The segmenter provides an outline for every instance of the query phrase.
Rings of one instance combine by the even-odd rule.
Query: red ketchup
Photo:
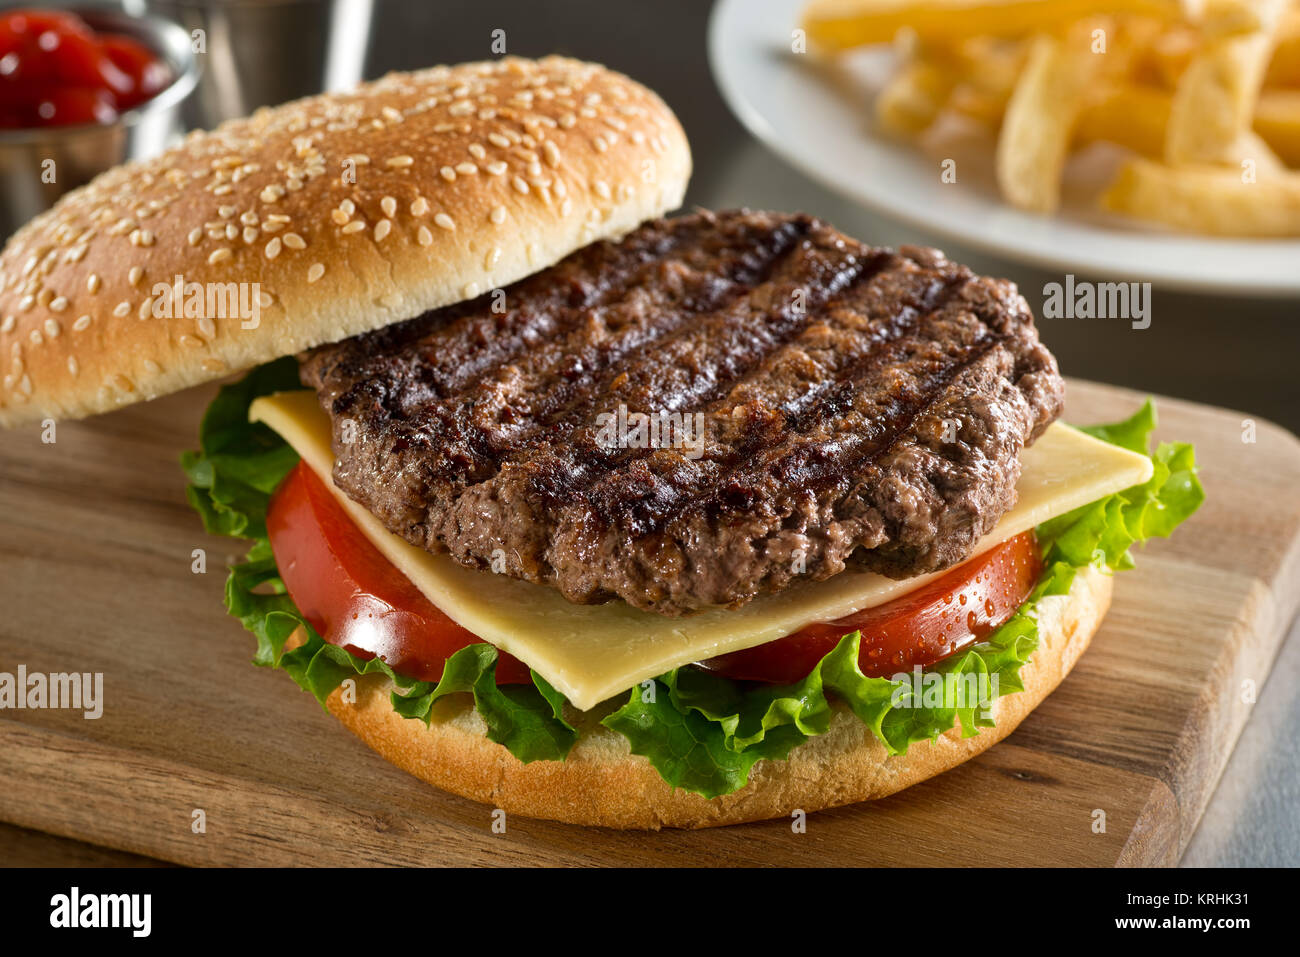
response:
[[[154,96],[171,82],[171,71],[159,58],[137,40],[120,34],[97,34],[77,15],[60,11],[16,10],[0,14],[0,130],[108,123]]]

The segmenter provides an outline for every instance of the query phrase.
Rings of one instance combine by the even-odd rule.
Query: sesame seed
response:
[[[331,212],[331,218],[336,225],[345,226],[350,220],[350,216],[340,209],[336,209]]]
[[[346,198],[340,202],[339,209],[349,218],[355,214],[356,210],[355,203],[350,199]]]
[[[422,197],[417,197],[411,204],[410,211],[413,216],[420,217],[426,215],[429,210],[429,205],[426,199]]]
[[[49,318],[44,321],[44,328],[48,336],[52,339],[57,338],[61,331],[61,327],[57,320]]]
[[[131,305],[129,301],[122,301],[117,304],[113,311],[113,315],[119,317],[124,317],[130,313]]]
[[[82,315],[74,322],[72,327],[74,331],[82,331],[90,326],[91,318],[89,315]]]
[[[240,222],[247,226],[256,226],[259,222],[259,218],[256,213],[250,211],[243,213],[240,217]]]
[[[460,162],[454,169],[459,173],[465,175],[473,175],[477,173],[477,167],[475,164],[468,162]]]
[[[220,247],[212,252],[209,256],[207,260],[209,264],[214,265],[230,260],[233,256],[232,251],[227,247]]]
[[[571,198],[565,198],[562,202],[560,208],[560,214],[563,216],[567,216],[571,213],[573,205]]]
[[[486,158],[486,150],[481,144],[475,143],[469,145],[468,150],[474,158],[481,161]]]
[[[491,175],[497,176],[505,173],[507,169],[507,164],[502,161],[494,161],[485,165],[486,171]]]
[[[283,243],[285,247],[296,250],[300,250],[306,248],[306,244],[299,234],[292,232],[288,232],[283,238]]]
[[[16,321],[14,315],[6,315],[0,323],[0,333],[8,333],[13,329]]]
[[[225,226],[224,235],[227,240],[233,241],[239,237],[239,229],[235,224],[231,223]]]
[[[224,205],[218,208],[218,213],[221,218],[226,219],[230,218],[235,215],[236,210],[234,206]]]
[[[324,275],[325,269],[324,265],[320,263],[315,263],[308,269],[307,278],[308,283],[313,283],[317,281]]]
[[[137,315],[139,319],[144,320],[150,318],[154,301],[152,296],[141,303],[140,307],[137,311]]]
[[[386,161],[386,165],[393,168],[403,168],[413,166],[414,160],[411,156],[403,154],[398,156],[392,157]]]
[[[50,302],[49,309],[54,312],[63,312],[68,306],[68,301],[66,297],[58,296]]]
[[[499,260],[501,255],[501,251],[500,247],[494,247],[486,254],[484,265],[485,269],[492,269]]]
[[[23,376],[19,384],[20,388],[25,394],[30,395],[33,390],[32,384],[29,375],[23,375]]]
[[[276,237],[268,242],[265,247],[265,255],[268,260],[272,260],[276,258],[281,251],[282,244],[280,238]]]
[[[373,234],[375,241],[382,241],[389,233],[391,229],[391,221],[387,219],[382,219],[375,225]]]
[[[554,167],[558,166],[560,159],[560,153],[558,148],[554,142],[548,140],[544,143],[542,148],[544,156],[548,165]]]
[[[258,299],[259,305],[262,308],[269,308],[273,302],[273,297],[268,293],[264,291],[260,291]]]
[[[526,194],[530,191],[528,184],[522,177],[515,175],[512,180],[512,185],[516,191],[522,194]]]
[[[501,134],[493,132],[488,134],[487,139],[494,145],[502,149],[508,149],[511,145],[511,141],[505,136]]]
[[[243,239],[246,244],[251,244],[257,241],[259,237],[259,232],[257,228],[249,226],[244,228],[242,236]]]
[[[602,180],[598,180],[593,183],[593,188],[599,197],[606,200],[610,199],[612,194],[608,183]]]
[[[123,375],[119,374],[113,377],[111,381],[112,385],[124,392],[131,393],[135,391],[134,385],[130,379]]]
[[[77,376],[79,370],[79,366],[75,357],[76,356],[68,356],[67,367],[71,376]]]
[[[439,170],[440,174],[446,181],[451,182],[455,181],[456,177],[456,171],[449,166],[444,166]]]
[[[143,363],[145,369],[152,374],[156,374],[161,373],[162,369],[158,363],[152,359],[145,359]]]
[[[418,231],[417,236],[418,241],[421,246],[429,246],[433,241],[433,237],[429,229],[425,226],[421,226]]]
[[[201,241],[203,233],[201,228],[196,227],[190,231],[187,238],[190,246],[197,246]]]
[[[26,295],[19,301],[18,308],[20,312],[26,312],[31,310],[35,304],[35,298],[30,295]]]
[[[202,359],[201,366],[205,371],[214,372],[221,372],[228,367],[223,360],[213,357]]]
[[[197,324],[200,335],[209,339],[215,338],[216,334],[215,322],[211,317],[203,316],[198,319]]]
[[[593,145],[598,153],[602,153],[606,152],[608,148],[608,144],[603,136],[597,135],[593,140]]]
[[[341,232],[344,234],[353,234],[365,229],[365,223],[360,220],[353,220],[342,227]]]
[[[454,221],[447,213],[438,213],[434,218],[435,224],[444,229],[449,230],[455,230],[455,225]]]
[[[495,224],[502,224],[506,218],[507,212],[505,206],[496,206],[491,212],[489,216],[490,220]]]
[[[179,339],[180,344],[189,347],[202,347],[204,343],[200,339],[183,333]]]
[[[479,289],[478,283],[474,282],[469,282],[462,289],[462,293],[465,298],[472,298],[478,295]]]
[[[90,294],[96,294],[99,290],[102,284],[99,276],[95,273],[90,273],[87,278],[87,289]]]
[[[381,209],[386,217],[391,218],[395,215],[397,208],[397,200],[391,196],[386,196],[380,201]]]

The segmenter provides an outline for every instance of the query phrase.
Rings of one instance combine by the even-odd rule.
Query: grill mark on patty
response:
[[[617,365],[626,360],[639,366],[647,362],[646,356],[684,338],[700,334],[692,323],[708,323],[714,315],[725,313],[729,305],[755,287],[764,284],[786,262],[795,242],[806,229],[806,224],[796,223],[796,229],[785,228],[772,233],[770,254],[727,285],[713,284],[705,291],[713,294],[689,299],[684,310],[670,317],[668,322],[629,329],[628,334],[612,348],[586,349],[583,342],[563,343],[553,351],[558,361],[535,370],[541,376],[549,375],[555,387],[545,393],[529,411],[528,426],[496,437],[486,455],[495,455],[500,465],[529,455],[538,440],[551,443],[588,424],[592,404],[607,391],[610,380],[622,374]],[[573,365],[575,358],[583,371],[571,377],[555,365]],[[473,398],[486,397],[490,388],[477,391]],[[456,411],[464,413],[469,403],[461,403]]]
[[[570,444],[545,450],[539,467],[532,473],[530,490],[552,508],[571,499],[574,494],[584,492],[609,475],[639,459],[650,457],[660,450],[649,448],[607,449],[595,443],[596,416],[619,404],[620,394],[608,388],[590,394],[581,413],[580,437]],[[807,310],[800,314],[781,309],[776,329],[762,329],[768,335],[767,348],[738,352],[730,342],[706,331],[700,336],[710,347],[708,358],[717,358],[720,368],[698,376],[695,383],[680,383],[665,392],[668,382],[651,382],[658,390],[641,396],[634,411],[680,412],[698,410],[710,414],[731,389],[754,374],[754,370],[801,333],[815,315]],[[835,281],[825,292],[832,297],[876,276],[892,260],[891,254],[881,253],[854,260],[852,267],[837,271]],[[636,376],[653,379],[657,367],[652,356],[634,366]],[[810,290],[821,296],[823,289]]]
[[[623,299],[645,269],[660,265],[689,246],[700,230],[688,227],[656,234],[635,234],[619,248],[619,256],[600,255],[614,244],[600,243],[573,255],[575,269],[565,275],[544,272],[513,286],[524,306],[499,315],[491,312],[492,293],[364,335],[369,351],[349,350],[325,361],[321,377],[350,377],[358,380],[352,390],[337,397],[336,404],[348,405],[375,382],[370,356],[397,357],[418,340],[442,331],[440,342],[463,346],[443,351],[418,350],[418,362],[408,357],[406,366],[429,387],[428,398],[448,398],[488,371],[515,361],[537,342],[550,343],[559,335],[569,335],[579,330],[587,311]],[[740,283],[755,283],[769,265],[808,224],[795,221],[781,224],[768,239],[778,245],[764,258],[768,246],[737,243],[722,268]],[[408,410],[385,406],[385,412],[398,415]]]
[[[504,552],[507,574],[553,585],[575,602],[618,597],[647,610],[677,615],[716,603],[736,605],[802,577],[825,578],[853,561],[899,577],[923,573],[959,562],[1013,502],[1021,450],[1059,414],[1063,387],[1051,355],[1039,344],[1027,306],[1009,283],[979,278],[930,249],[873,250],[808,217],[738,211],[647,223],[620,244],[596,243],[507,290],[508,315],[493,315],[486,297],[312,352],[301,370],[335,419],[336,483],[407,540],[480,569]],[[598,440],[598,415],[622,404],[641,412],[704,412],[707,440],[703,458],[688,458],[681,449],[605,448]],[[955,418],[963,427],[955,443],[936,438],[941,418]],[[359,425],[355,443],[339,439],[345,417]],[[809,294],[802,314],[791,308],[796,288]],[[808,561],[796,571],[790,559],[796,552]]]
[[[725,304],[763,285],[809,227],[809,222],[793,218],[755,237],[749,229],[741,231],[745,242],[720,264],[725,283],[716,275],[699,271],[696,287],[688,286],[683,309],[674,312],[669,323],[624,324],[624,337],[598,351],[586,347],[581,326],[592,309],[616,306],[641,282],[654,282],[654,273],[685,265],[689,260],[639,262],[619,276],[606,294],[583,299],[583,308],[568,312],[562,335],[521,364],[503,361],[492,365],[493,378],[428,403],[409,418],[410,440],[431,447],[450,434],[467,442],[464,454],[447,460],[437,478],[459,477],[465,485],[488,481],[507,463],[527,456],[538,442],[555,442],[582,425],[583,400],[601,393],[601,372],[686,333],[692,320],[725,308]],[[479,412],[502,385],[501,376],[518,374],[523,364],[553,383],[532,409],[515,412],[525,424],[519,428],[501,430],[498,422],[485,429]],[[510,311],[509,316],[544,316],[545,309],[534,304],[532,285],[555,285],[544,272],[539,280],[526,280],[507,297],[524,302],[524,308]],[[407,323],[406,340],[411,339],[411,328],[423,323],[442,338],[465,333],[424,317]],[[699,233],[698,227],[677,230],[678,242],[656,251],[670,256]],[[347,392],[334,403],[335,411],[355,404],[357,396]],[[572,370],[576,359],[585,372],[567,376],[565,366]],[[603,265],[615,256],[597,260],[597,266]],[[375,379],[364,379],[357,386],[364,387]],[[386,353],[393,348],[385,344],[378,347]]]
[[[862,381],[898,360],[908,338],[970,278],[968,274],[958,273],[940,282],[931,282],[923,302],[902,305],[868,339],[867,347],[843,369],[821,384],[825,387],[804,393],[810,403],[797,414],[785,414],[762,421],[747,429],[740,441],[728,446],[725,458],[714,460],[719,470],[707,476],[709,484],[701,488],[699,473],[690,491],[670,503],[659,502],[655,514],[645,513],[646,499],[628,502],[611,495],[609,514],[602,514],[600,498],[594,503],[597,520],[608,526],[624,520],[638,534],[659,532],[667,520],[686,511],[698,511],[723,499],[729,508],[748,509],[755,504],[742,494],[736,494],[739,473],[760,471],[769,463],[780,463],[780,471],[809,489],[826,483],[826,470],[794,465],[797,460],[820,458],[824,465],[829,464],[833,450],[827,446],[831,439],[819,440],[809,434],[817,425],[829,419],[843,418]],[[843,473],[845,464],[866,465],[895,442],[923,408],[928,408],[948,378],[944,378],[920,396],[909,416],[903,409],[893,410],[882,433],[865,443],[863,454],[847,462],[835,461],[836,470]],[[670,485],[682,485],[670,471],[662,479]],[[679,459],[674,463],[680,472],[689,471],[689,464]],[[843,295],[826,302],[827,309],[845,301]],[[985,336],[980,343],[990,347],[995,340]]]

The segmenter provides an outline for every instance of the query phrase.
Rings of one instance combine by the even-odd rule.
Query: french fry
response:
[[[1112,142],[1149,158],[1162,158],[1172,98],[1169,92],[1155,87],[1129,82],[1122,82],[1108,88],[1103,94],[1089,103],[1080,114],[1076,131],[1076,141],[1080,146],[1098,142]]]
[[[1165,159],[1172,164],[1231,163],[1233,148],[1251,128],[1251,120],[1273,46],[1273,37],[1287,0],[1223,0],[1213,5],[1211,24],[1218,32],[1212,33],[1184,72],[1175,92],[1166,135]],[[1243,33],[1225,32],[1244,22],[1259,27]],[[1234,19],[1232,10],[1241,15]]]
[[[890,42],[901,28],[909,28],[925,41],[953,43],[976,36],[1019,37],[1052,30],[1065,23],[1102,14],[1132,13],[1174,22],[1181,16],[1180,0],[1006,0],[814,0],[804,11],[802,25],[811,44],[830,54],[869,44]]]
[[[1265,79],[1265,85],[1273,87],[1300,87],[1300,8],[1292,6],[1283,16],[1278,28],[1275,48],[1271,57]]]
[[[1094,77],[1101,69],[1102,57],[1091,50],[1091,37],[1098,21],[1084,21],[1074,25],[1065,40],[1044,34],[1033,39],[1026,63],[1008,104],[996,148],[996,177],[1003,196],[1014,205],[1034,212],[1053,213],[1059,205],[1061,176],[1078,115],[1085,104]]]
[[[1254,129],[1282,159],[1290,167],[1300,167],[1300,90],[1266,90],[1261,93],[1254,118]]]
[[[1141,158],[1126,163],[1100,199],[1102,208],[1138,219],[1162,224],[1180,230],[1234,237],[1281,237],[1300,236],[1300,173],[1261,171],[1254,182],[1245,182],[1242,170],[1225,167],[1198,166],[1172,167]]]
[[[904,138],[910,138],[920,134],[932,124],[946,103],[958,78],[956,73],[939,59],[917,55],[903,63],[880,92],[875,103],[876,119],[881,128],[892,135]]]
[[[946,108],[995,130],[1000,126],[1008,102],[1027,57],[1028,44],[1022,41],[988,37],[976,37],[961,44],[958,51],[962,64],[961,77],[952,90]]]
[[[1181,77],[1200,47],[1201,37],[1200,32],[1188,25],[1174,25],[1158,35],[1144,52],[1136,66],[1135,79],[1140,82],[1160,85],[1171,91],[1176,88]]]

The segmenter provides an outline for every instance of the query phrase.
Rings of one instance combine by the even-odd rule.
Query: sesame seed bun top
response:
[[[505,286],[598,239],[616,236],[681,204],[691,165],[688,143],[673,113],[651,90],[597,65],[551,56],[538,61],[511,58],[388,76],[347,93],[311,97],[195,134],[153,160],[119,166],[65,197],[14,235],[0,256],[0,425],[90,415],[191,386],[319,344],[342,339]]]

